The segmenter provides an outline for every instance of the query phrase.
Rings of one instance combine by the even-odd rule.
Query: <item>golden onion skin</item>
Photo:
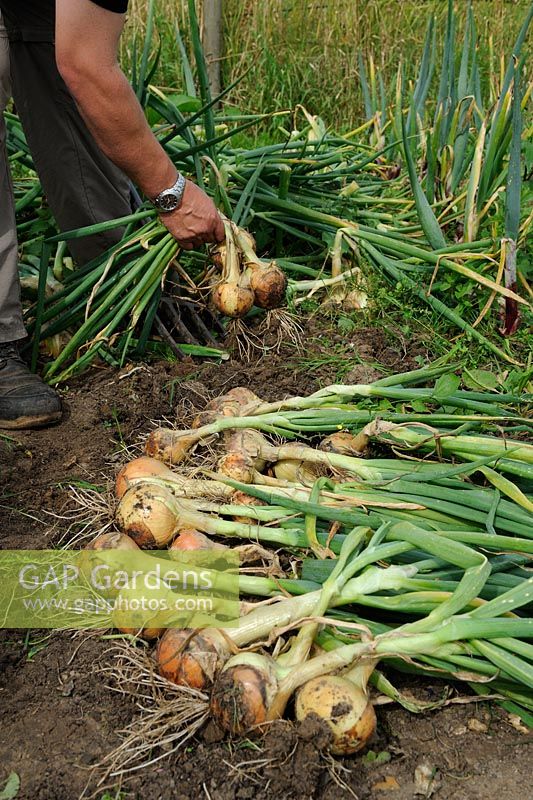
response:
[[[326,437],[320,442],[319,449],[323,451],[345,455],[356,456],[363,455],[368,446],[369,437],[362,433],[354,435],[347,431],[339,431]]]
[[[314,715],[325,722],[331,730],[334,738],[329,748],[334,755],[347,755],[355,753],[365,747],[375,731],[377,722],[373,706],[365,692],[351,681],[339,676],[325,675],[308,681],[297,692],[295,707],[297,720],[301,721],[310,715]]]
[[[239,453],[253,461],[255,468],[259,472],[263,470],[266,465],[265,461],[260,455],[263,447],[268,444],[261,432],[251,429],[244,429],[240,429],[227,431],[227,435],[225,438],[225,448],[228,453],[234,452]]]
[[[214,304],[218,311],[226,316],[234,318],[239,318],[244,316],[250,311],[254,304],[254,293],[251,288],[245,287],[235,283],[220,283],[214,290],[212,294],[212,299]]]
[[[244,407],[254,403],[262,403],[261,399],[252,391],[244,387],[235,387],[227,392],[226,397],[233,399],[238,403],[239,407]]]
[[[174,464],[183,462],[188,456],[191,449],[197,442],[197,436],[184,436],[168,429],[160,428],[151,432],[147,439],[145,446],[145,454],[168,464]]]
[[[194,430],[205,425],[211,424],[222,417],[234,417],[239,415],[240,407],[239,400],[228,393],[213,399],[207,403],[203,411],[198,414],[194,419],[191,426]]]
[[[188,629],[168,629],[158,642],[156,653],[156,660],[159,674],[177,685],[185,685],[203,692],[211,686],[217,674],[231,654],[229,644],[222,634],[217,629],[205,629],[201,631],[196,631]]]
[[[126,534],[141,548],[162,548],[170,542],[178,528],[178,519],[174,510],[175,504],[172,493],[167,489],[163,487],[154,486],[148,483],[142,483],[133,487],[126,492],[119,503],[116,514],[116,522],[121,531]]]
[[[217,464],[217,468],[218,472],[238,482],[248,484],[253,484],[256,470],[254,462],[244,454],[240,452],[229,452],[220,458]]]
[[[215,682],[211,698],[211,713],[218,725],[224,730],[234,735],[242,735],[266,722],[270,708],[278,690],[278,683],[273,659],[268,656],[247,652],[233,657],[226,664]]]
[[[307,462],[294,459],[281,459],[273,464],[271,468],[274,475],[278,480],[283,480],[292,483],[312,484],[319,477],[319,473],[314,465]]]
[[[141,479],[148,479],[152,477],[163,478],[172,478],[173,474],[170,471],[160,460],[147,456],[143,456],[133,460],[124,466],[118,474],[115,483],[115,494],[119,501],[128,489]]]
[[[164,632],[166,628],[142,628],[138,629],[116,626],[116,628],[119,632],[133,636],[140,637],[148,641],[152,641],[159,638]]]
[[[263,267],[257,267],[251,270],[250,281],[250,285],[254,293],[256,306],[268,310],[280,307],[284,303],[288,282],[287,277],[283,271],[272,261],[270,265]]]
[[[101,534],[91,541],[85,548],[87,550],[129,550],[139,550],[139,547],[128,535],[115,531],[113,532]]]
[[[227,546],[217,542],[213,542],[209,537],[202,532],[191,528],[186,528],[181,530],[168,549],[170,553],[177,551],[186,552],[217,550],[227,550]]]

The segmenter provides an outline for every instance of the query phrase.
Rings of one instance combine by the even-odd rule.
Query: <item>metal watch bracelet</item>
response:
[[[177,179],[173,186],[161,192],[151,201],[159,213],[169,213],[178,209],[181,205],[186,184],[186,178],[179,172]]]

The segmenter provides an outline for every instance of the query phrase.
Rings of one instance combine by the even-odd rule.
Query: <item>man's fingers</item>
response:
[[[174,219],[163,220],[163,221],[183,249],[188,250],[207,244],[224,241],[225,233],[224,225],[220,216],[216,210],[211,213],[206,213],[203,218],[192,220],[190,226],[174,225]]]

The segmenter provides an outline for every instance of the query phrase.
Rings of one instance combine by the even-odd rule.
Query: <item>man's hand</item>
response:
[[[211,199],[194,183],[187,181],[180,208],[175,211],[160,215],[161,220],[183,249],[190,250],[205,243],[213,243],[223,241],[225,233],[221,217]]]

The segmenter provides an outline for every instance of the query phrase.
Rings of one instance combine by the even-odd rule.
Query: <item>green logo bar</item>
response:
[[[238,555],[230,550],[201,552],[104,550],[100,551],[0,550],[0,628],[117,628],[134,634],[148,628],[186,627],[195,628],[227,626],[239,616]]]

